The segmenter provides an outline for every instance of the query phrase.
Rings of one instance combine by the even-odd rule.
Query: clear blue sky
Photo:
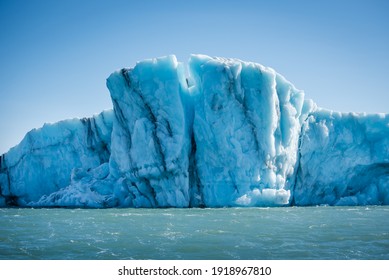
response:
[[[301,89],[321,107],[342,111],[389,112],[389,1],[382,0],[350,1],[333,0],[319,1],[242,1],[150,1],[98,0],[90,1],[68,0],[64,1],[46,0],[0,0],[0,154],[17,144],[30,129],[40,127],[46,122],[55,122],[67,118],[90,116],[112,106],[105,81],[109,74],[119,68],[132,66],[139,60],[175,53],[180,61],[186,61],[191,53],[200,53],[215,56],[233,57],[256,62],[272,67]]]

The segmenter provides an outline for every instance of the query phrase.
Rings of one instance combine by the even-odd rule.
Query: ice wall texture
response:
[[[294,195],[294,205],[314,205],[318,204],[343,205],[389,204],[389,115],[381,114],[373,114],[339,113],[321,109],[311,113],[302,127],[299,168]]]
[[[63,121],[29,132],[21,143],[2,156],[0,162],[0,205],[92,207],[205,207],[250,206],[315,205],[322,204],[341,205],[389,204],[389,115],[344,114],[318,109],[312,101],[304,100],[304,94],[272,69],[256,64],[233,59],[213,58],[201,55],[192,55],[189,61],[189,75],[185,75],[185,68],[172,56],[142,61],[133,67],[114,72],[107,81],[114,109],[88,119]]]
[[[297,160],[298,139],[301,125],[300,118],[305,95],[273,70],[254,63],[249,63],[232,59],[211,58],[206,56],[192,56],[189,62],[191,73],[194,79],[194,86],[193,91],[196,95],[194,109],[194,121],[193,126],[196,149],[194,166],[197,177],[196,183],[205,205],[210,206],[230,206],[243,205],[247,206],[262,205],[284,205],[289,203],[290,197],[290,189],[294,186],[295,168]]]
[[[41,197],[55,192],[69,185],[72,179],[82,175],[82,171],[90,170],[109,160],[110,152],[110,138],[112,129],[113,111],[109,110],[90,118],[65,120],[54,124],[45,124],[41,129],[34,129],[27,133],[21,143],[0,157],[0,185],[1,189],[0,204],[25,206],[32,201],[38,201]]]
[[[191,124],[186,111],[184,101],[188,96],[188,91],[183,69],[174,56],[142,61],[132,69],[123,69],[112,74],[107,81],[113,103],[115,115],[113,127],[110,166],[111,174],[116,178],[120,179],[124,187],[122,195],[130,198],[128,206],[143,207],[188,207],[190,202],[189,181],[189,158],[190,144],[189,128]]]

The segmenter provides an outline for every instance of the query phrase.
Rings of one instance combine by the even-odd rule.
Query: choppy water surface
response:
[[[378,207],[326,207],[288,208],[234,208],[212,209],[49,209],[0,209],[0,259],[389,259],[389,206]]]

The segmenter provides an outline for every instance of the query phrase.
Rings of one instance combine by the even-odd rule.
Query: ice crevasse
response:
[[[114,108],[89,118],[67,120],[52,124],[47,124],[26,134],[22,142],[0,157],[0,206],[55,207],[197,207],[325,205],[372,205],[389,204],[389,114],[340,113],[319,108],[313,101],[304,99],[304,93],[272,69],[252,62],[201,55],[191,55],[187,70],[173,55],[139,62],[132,68],[125,68],[111,74],[107,82]]]

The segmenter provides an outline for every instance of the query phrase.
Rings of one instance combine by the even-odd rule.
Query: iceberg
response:
[[[342,205],[372,205],[389,204],[389,114],[340,113],[320,108],[312,101],[304,99],[304,93],[272,69],[255,63],[232,59],[195,55],[191,55],[187,68],[171,55],[139,62],[132,68],[124,68],[111,74],[106,81],[114,107],[90,118],[67,120],[45,125],[26,134],[22,142],[0,157],[0,206],[47,207],[212,207]]]

